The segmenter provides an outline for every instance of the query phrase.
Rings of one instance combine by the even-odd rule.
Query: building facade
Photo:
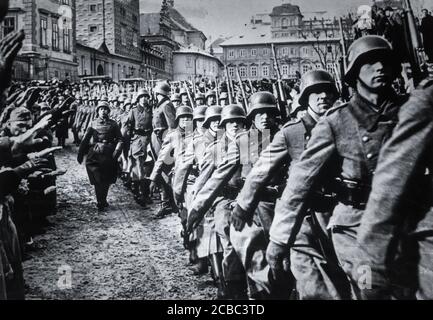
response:
[[[174,52],[174,69],[173,80],[175,81],[194,80],[198,78],[203,78],[211,80],[216,80],[217,77],[220,77],[220,72],[223,66],[222,62],[217,58],[202,50],[182,49],[181,50]]]
[[[143,52],[139,35],[140,26],[139,17],[139,0],[77,0],[77,22],[76,27],[78,47],[77,57],[78,61],[78,74],[80,77],[85,76],[109,76],[115,81],[126,78],[133,78],[145,76],[145,68],[143,60]]]
[[[262,15],[253,17],[249,26],[239,35],[234,36],[219,45],[223,48],[223,55],[222,62],[227,65],[230,76],[234,78],[236,68],[238,69],[241,77],[256,80],[267,78],[276,78],[272,48],[273,44],[282,77],[287,79],[296,78],[312,69],[325,69],[334,74],[336,70],[336,64],[342,55],[341,48],[341,34],[338,21],[334,19],[304,19],[299,6],[294,6],[290,4],[284,4],[273,8],[269,15],[270,19],[265,19]],[[346,39],[351,39],[351,21],[343,19],[343,32]]]
[[[177,61],[181,61],[183,57],[181,52],[175,59],[176,52],[180,49],[187,48],[204,52],[206,40],[205,34],[192,26],[174,7],[174,0],[163,0],[160,12],[155,13],[153,12],[140,14],[140,29],[142,39],[151,46],[163,52],[165,59],[165,68],[164,73],[157,69],[154,74],[154,78],[159,78],[171,80],[175,77],[175,74],[183,74],[184,65],[180,66],[175,65]]]
[[[76,40],[75,26],[76,22],[76,0],[10,0],[10,5],[8,13],[1,27],[0,37],[3,37],[9,33],[17,30],[24,29],[26,36],[23,45],[23,47],[19,53],[14,66],[13,78],[17,80],[48,80],[54,78],[73,81],[77,81]]]

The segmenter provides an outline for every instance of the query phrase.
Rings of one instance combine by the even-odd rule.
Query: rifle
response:
[[[422,65],[425,66],[426,60],[423,54],[423,50],[424,51],[418,27],[416,23],[410,0],[404,0],[404,12],[403,16],[405,36],[409,53],[409,62],[412,69],[412,74],[415,87],[426,77],[426,75],[421,68]]]
[[[277,89],[278,97],[278,103],[283,123],[285,123],[288,119],[286,109],[287,104],[287,100],[283,87],[282,79],[276,53],[274,44],[272,42],[271,47],[271,49],[273,57],[274,63],[274,67],[276,74],[277,78],[278,90]]]
[[[195,105],[194,102],[192,98],[187,84],[185,80],[184,85],[184,86],[186,90],[188,98],[190,102],[192,108],[193,107],[194,109]]]
[[[245,113],[248,113],[247,108],[248,110],[248,99],[247,99],[245,91],[243,85],[242,79],[241,79],[239,71],[237,67],[236,68],[236,73],[238,80],[240,88],[244,102],[244,107]]]
[[[336,72],[337,77],[338,78],[337,80],[339,84],[340,90],[340,95],[343,101],[348,101],[349,99],[350,94],[349,93],[349,89],[344,81],[344,76],[347,69],[347,53],[346,44],[343,27],[343,20],[340,16],[339,23],[339,27],[341,35],[340,43],[341,47],[342,55],[339,60],[339,65],[340,73]]]
[[[219,82],[217,77],[216,80],[216,97],[217,105],[220,105],[219,98]]]
[[[232,89],[230,85],[230,77],[229,75],[227,66],[225,66],[225,68],[227,87],[229,102],[230,105],[233,104],[233,98],[232,93],[233,93]]]
[[[254,94],[255,92],[255,88],[253,86],[252,82],[250,78],[248,78],[248,82],[251,89],[251,93]]]

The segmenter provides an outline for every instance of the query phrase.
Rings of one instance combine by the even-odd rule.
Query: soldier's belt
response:
[[[332,210],[336,203],[336,196],[335,194],[325,193],[317,191],[311,195],[309,206],[311,210],[319,212],[328,212]]]
[[[152,131],[152,130],[136,129],[134,129],[134,134],[137,135],[143,136],[147,136],[151,135]]]
[[[277,185],[273,186],[266,186],[260,193],[260,201],[270,202],[274,202],[279,198],[280,198],[284,189],[285,185]]]
[[[225,186],[222,191],[221,194],[224,198],[232,200],[236,200],[236,198],[242,188],[235,186],[231,186],[227,185],[229,186]]]
[[[371,187],[354,182],[355,181],[340,180],[337,186],[336,195],[338,201],[346,205],[352,206],[356,208],[361,210],[365,209],[366,204],[371,190]]]

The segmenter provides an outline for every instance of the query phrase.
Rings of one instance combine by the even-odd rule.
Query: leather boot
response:
[[[229,298],[229,299],[236,300],[248,300],[247,288],[247,284],[243,281],[227,281],[226,283],[227,291]]]
[[[156,214],[154,215],[154,219],[161,219],[165,217],[165,216],[170,214],[174,211],[173,210],[169,204],[170,203],[164,202],[162,202],[160,206],[160,208]]]
[[[208,273],[208,265],[207,258],[199,258],[197,264],[190,268],[193,274],[194,275],[198,276],[203,275]]]
[[[210,256],[212,271],[213,269],[214,278],[218,289],[217,294],[217,300],[227,300],[228,298],[227,290],[225,281],[222,269],[222,254],[218,253],[220,254],[213,254]]]

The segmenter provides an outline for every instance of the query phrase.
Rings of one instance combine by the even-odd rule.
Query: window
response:
[[[59,32],[58,25],[56,20],[53,20],[52,23],[52,46],[53,50],[59,50]]]
[[[240,49],[240,57],[245,57],[246,55],[245,49]]]
[[[62,0],[62,4],[64,5],[68,5],[69,7],[69,0]]]
[[[250,71],[251,78],[252,77],[257,77],[257,70],[258,72],[257,66],[251,66]]]
[[[134,47],[138,47],[138,36],[136,31],[134,31],[133,34],[133,45]]]
[[[281,24],[283,29],[287,28],[288,26],[288,20],[285,18],[283,18]]]
[[[328,72],[332,74],[334,74],[334,67],[333,63],[327,63],[326,67]]]
[[[41,37],[40,41],[41,46],[45,47],[48,46],[47,37],[48,22],[47,17],[41,17],[40,24],[40,31]]]
[[[64,29],[63,32],[63,51],[68,52],[72,51],[71,50],[70,40],[71,30],[69,29]]]
[[[96,33],[98,30],[98,26],[94,25],[90,25],[89,27],[89,31],[92,35],[92,33]]]
[[[316,63],[316,69],[322,69],[322,64],[320,63]]]
[[[292,56],[296,55],[296,51],[295,48],[290,48],[290,53]]]
[[[328,53],[332,53],[333,52],[332,48],[333,47],[329,45],[328,47],[327,45],[327,51]]]
[[[235,51],[233,50],[229,50],[228,56],[230,57],[228,58],[234,58],[235,56]]]
[[[189,56],[187,56],[186,59],[186,66],[187,68],[191,68],[192,66],[192,58]]]
[[[247,77],[247,68],[245,66],[241,66],[239,69],[240,77],[244,78]]]
[[[252,56],[256,56],[257,54],[257,49],[251,49],[251,54]]]
[[[3,25],[4,29],[3,36],[5,36],[10,33],[14,31],[15,31],[15,17],[6,17],[4,20]]]
[[[308,56],[309,54],[309,48],[307,47],[303,47],[302,50],[302,52],[304,56]]]
[[[283,65],[282,68],[282,74],[284,75],[288,75],[289,73],[289,66],[287,65]]]
[[[289,51],[287,47],[284,47],[282,50],[282,55],[284,56],[288,55],[288,51]]]
[[[269,77],[269,66],[262,66],[262,76],[265,77]]]
[[[228,71],[229,75],[232,79],[235,77],[235,68],[233,67],[228,67]]]
[[[302,67],[302,73],[305,73],[309,71],[310,70],[310,66],[306,64],[305,63]]]
[[[85,56],[81,56],[81,72],[82,76],[84,74],[86,74],[85,71]]]
[[[121,26],[121,43],[122,45],[126,45],[127,41],[127,31],[125,26]]]
[[[90,4],[89,8],[90,6],[90,11],[94,13],[98,12],[97,11],[97,5],[95,4]]]
[[[264,48],[263,51],[263,55],[266,56],[269,54],[268,48]]]

